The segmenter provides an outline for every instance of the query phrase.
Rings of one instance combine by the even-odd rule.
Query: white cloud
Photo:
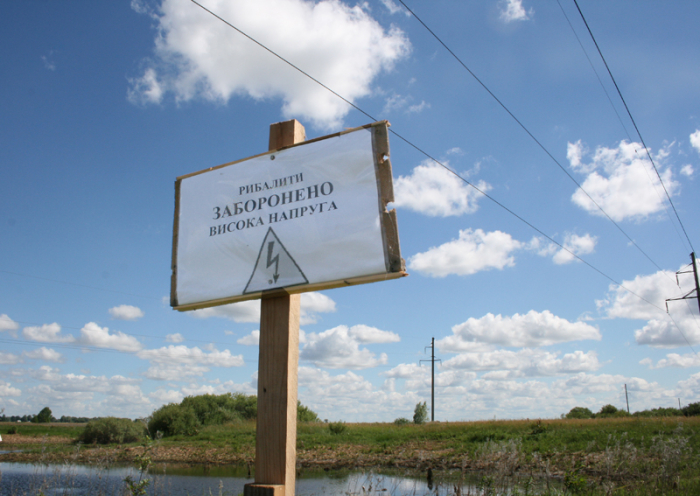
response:
[[[381,113],[386,114],[390,113],[395,110],[400,110],[408,104],[410,97],[406,97],[399,94],[394,93],[386,98],[384,106]]]
[[[647,365],[652,369],[656,369],[672,367],[684,368],[695,367],[700,367],[700,357],[694,353],[689,353],[682,355],[674,353],[666,354],[666,358],[659,360],[655,366],[653,364],[653,360],[648,358],[640,361],[643,365]]]
[[[407,113],[421,113],[424,109],[428,109],[431,108],[431,105],[425,101],[421,101],[421,103],[419,104],[410,105],[407,110]]]
[[[465,322],[452,327],[453,334],[436,342],[440,350],[444,352],[451,352],[474,351],[474,346],[483,344],[513,347],[531,347],[544,346],[566,342],[584,340],[601,340],[601,335],[598,329],[583,322],[572,322],[554,315],[550,311],[537,312],[533,310],[524,315],[516,314],[511,317],[507,316],[495,315],[489,313],[479,319],[471,318]]]
[[[39,370],[33,372],[33,377],[41,383],[27,390],[28,402],[32,405],[32,409],[40,408],[49,403],[56,416],[61,411],[67,411],[74,415],[95,416],[106,410],[112,415],[127,416],[144,415],[152,409],[150,403],[142,393],[139,386],[140,380],[132,379],[117,375],[112,377],[71,374],[60,374],[60,370],[43,365]]]
[[[463,353],[447,360],[442,365],[442,369],[461,369],[475,371],[507,371],[512,373],[498,379],[519,377],[552,376],[580,372],[584,371],[589,372],[598,370],[601,366],[596,354],[593,350],[586,353],[579,351],[565,354],[560,358],[560,352],[553,352],[526,348],[521,350],[515,351],[501,349],[488,352],[472,353]]]
[[[6,314],[2,314],[0,317],[0,332],[7,331],[14,331],[19,328],[19,324],[15,322]]]
[[[197,98],[224,103],[234,96],[244,95],[257,99],[282,98],[285,117],[308,118],[315,126],[324,128],[339,127],[350,107],[341,100],[200,8],[186,0],[163,0],[158,12],[152,15],[158,30],[155,42],[155,62],[145,69],[143,76],[130,81],[129,98],[133,101],[160,103],[167,92],[173,93],[177,101],[187,101]],[[210,0],[205,6],[211,10],[349,100],[354,101],[370,94],[372,80],[410,52],[410,42],[398,28],[393,27],[387,32],[358,5],[352,7],[335,0],[259,0],[255,2],[231,2],[220,0]],[[135,11],[144,11],[143,6],[137,2]]]
[[[501,10],[500,13],[500,18],[506,23],[517,21],[523,21],[531,19],[534,15],[534,11],[531,7],[530,11],[526,11],[522,4],[522,0],[502,0],[499,4]]]
[[[579,236],[575,234],[567,234],[563,243],[564,248],[557,251],[553,258],[554,263],[559,265],[568,263],[577,260],[574,255],[580,256],[581,255],[593,253],[597,241],[597,237],[586,234],[583,236]]]
[[[53,59],[55,52],[51,49],[48,54],[49,55],[45,55],[41,56],[41,59],[44,64],[44,66],[47,70],[54,71],[56,70],[56,64],[54,60]]]
[[[226,318],[238,323],[257,323],[260,319],[260,299],[256,300],[251,300],[225,305],[195,310],[186,313],[194,317],[204,319],[214,317]]]
[[[124,320],[136,320],[144,316],[143,311],[137,307],[129,305],[121,305],[109,309],[109,312],[113,319]]]
[[[16,397],[22,395],[22,390],[12,387],[11,384],[0,380],[0,397],[8,397],[12,396]]]
[[[157,349],[143,350],[136,353],[139,358],[149,361],[153,364],[144,375],[148,378],[158,380],[181,380],[193,376],[200,376],[209,371],[211,366],[228,368],[244,366],[244,361],[242,355],[232,355],[229,350],[220,351],[213,348],[209,353],[197,347],[190,348],[183,345],[176,346],[171,345]]]
[[[683,347],[700,343],[700,328],[697,316],[686,315],[684,316],[677,316],[672,320],[668,318],[664,319],[650,319],[643,328],[635,331],[635,341],[641,345],[648,345],[658,348],[664,348]]]
[[[572,395],[593,394],[604,392],[618,391],[622,385],[628,382],[628,378],[620,375],[612,375],[606,374],[594,375],[581,372],[569,378],[557,381],[557,385],[562,388],[567,389]]]
[[[182,394],[189,396],[205,394],[214,394],[218,395],[230,392],[239,392],[250,395],[253,394],[257,394],[256,386],[252,382],[241,384],[236,383],[232,381],[228,381],[214,386],[207,384],[201,384],[193,383],[186,387],[182,387]]]
[[[380,0],[383,5],[387,8],[392,15],[397,13],[402,12],[408,17],[412,14],[397,4],[392,0]]]
[[[40,326],[33,326],[25,327],[22,333],[25,338],[33,341],[57,343],[66,343],[75,341],[75,338],[71,335],[60,336],[61,326],[55,322],[51,324],[47,324]]]
[[[180,343],[184,341],[184,337],[179,333],[173,333],[175,334],[170,334],[166,335],[166,342],[176,343]]]
[[[646,320],[658,318],[664,314],[665,302],[666,298],[673,298],[682,296],[682,292],[676,284],[675,273],[670,271],[660,271],[653,274],[636,276],[634,280],[622,280],[622,287],[613,284],[609,285],[609,292],[605,300],[597,301],[597,305],[611,318],[621,318]],[[681,311],[685,305],[681,304],[673,309]]]
[[[698,153],[700,153],[700,130],[696,130],[695,132],[690,135],[690,142],[694,149],[695,148]]]
[[[261,304],[259,299],[219,306],[201,309],[188,312],[191,316],[204,319],[212,317],[226,318],[238,323],[259,323],[260,319]],[[300,303],[300,324],[304,325],[316,323],[319,318],[318,314],[323,313],[331,313],[336,311],[335,302],[330,298],[324,294],[317,292],[310,292],[301,294]]]
[[[258,346],[260,338],[260,330],[252,330],[251,333],[237,340],[238,344],[249,346]],[[307,341],[305,331],[300,329],[299,332],[299,343],[304,345]]]
[[[208,353],[197,347],[190,348],[183,345],[171,345],[157,349],[141,350],[136,354],[139,358],[157,363],[182,364],[199,364],[208,366],[227,367],[225,368],[244,366],[243,355],[232,355],[228,349],[221,351],[215,349]]]
[[[113,349],[126,352],[135,352],[141,349],[142,345],[135,337],[125,334],[120,331],[115,331],[111,335],[107,327],[102,328],[97,324],[93,322],[88,322],[81,330],[80,344],[102,348]]]
[[[567,158],[569,161],[571,167],[576,171],[582,173],[590,173],[595,169],[590,167],[592,166],[583,163],[582,160],[583,156],[588,153],[588,149],[584,143],[580,140],[574,143],[567,142]]]
[[[494,269],[501,269],[515,264],[512,252],[523,247],[522,243],[512,238],[509,234],[498,231],[486,233],[480,229],[474,230],[468,229],[459,231],[459,239],[453,240],[437,247],[433,247],[423,253],[419,253],[409,258],[408,264],[409,268],[433,277],[444,277],[451,274],[462,275],[470,275],[480,271]]]
[[[427,159],[420,165],[414,168],[410,176],[399,176],[394,182],[395,201],[393,206],[406,208],[426,215],[444,217],[461,215],[475,212],[478,207],[477,201],[484,196],[443,167]],[[491,189],[489,185],[481,181],[475,185],[482,191],[485,192]]]
[[[681,168],[680,173],[685,176],[688,177],[692,177],[694,173],[694,169],[691,164],[686,164]]]
[[[683,395],[684,399],[688,404],[694,401],[692,400],[700,397],[700,372],[699,372],[692,375],[687,379],[678,382],[678,387],[677,389],[678,395]]]
[[[161,388],[149,394],[149,398],[151,398],[155,404],[159,405],[171,403],[180,403],[185,396],[179,391],[173,390],[166,390]]]
[[[319,414],[319,418],[328,418],[332,420],[361,421],[367,422],[390,418],[395,418],[399,416],[410,417],[417,402],[424,400],[414,392],[396,393],[387,388],[378,390],[364,377],[354,372],[349,371],[338,375],[332,375],[325,370],[302,366],[299,370],[299,397],[302,403],[310,407]]]
[[[693,286],[692,275],[686,279],[680,277],[681,289],[676,284],[675,273],[670,271],[659,271],[650,275],[641,275],[630,281],[622,281],[622,287],[611,285],[606,299],[596,302],[600,309],[610,318],[621,318],[647,321],[643,327],[634,331],[637,344],[663,348],[700,344],[700,326],[698,326],[697,314],[693,305],[686,301],[668,301],[670,316],[665,313],[666,299],[683,297]]]
[[[144,374],[147,379],[163,381],[181,381],[190,379],[195,376],[201,376],[210,371],[210,367],[194,364],[187,364],[179,365],[171,363],[161,363],[150,366]]]
[[[593,202],[591,198],[615,221],[630,220],[642,220],[663,210],[665,194],[657,176],[653,170],[641,144],[621,141],[617,148],[598,147],[594,153],[591,162],[587,164],[582,162],[586,147],[579,142],[568,144],[567,156],[573,169],[578,172],[588,174],[578,190],[572,195],[572,202],[592,214],[600,216],[605,216]],[[668,156],[668,150],[661,150],[654,159],[669,195],[673,196],[679,188],[679,183],[673,180],[671,168],[663,168],[664,159]],[[582,190],[587,192],[590,198]]]
[[[160,103],[165,93],[162,83],[158,79],[157,71],[152,67],[148,67],[140,78],[129,78],[130,87],[127,94],[127,99],[133,103]]]
[[[392,378],[405,379],[413,377],[417,375],[423,375],[427,374],[427,369],[415,363],[409,364],[401,364],[397,366],[386,372],[382,372],[381,374],[387,377]]]
[[[22,354],[25,358],[33,360],[37,360],[55,362],[63,362],[63,356],[58,352],[52,349],[44,347],[39,348],[31,351],[26,351]]]
[[[260,334],[260,330],[253,330],[250,334],[243,337],[237,340],[238,344],[249,346],[255,346],[259,345]]]
[[[332,313],[336,311],[336,305],[334,301],[324,294],[317,292],[308,292],[301,295],[300,304],[301,313],[300,318],[300,325],[306,325],[318,322],[318,313]]]
[[[23,362],[22,361],[21,357],[12,353],[0,352],[0,365],[12,365]]]
[[[308,361],[319,367],[328,368],[338,368],[361,369],[376,367],[387,362],[387,355],[383,352],[377,359],[374,353],[365,348],[360,349],[359,344],[381,344],[399,342],[400,338],[397,334],[364,325],[358,325],[350,327],[341,325],[318,334],[310,333],[306,335],[306,343],[300,352],[300,360]]]

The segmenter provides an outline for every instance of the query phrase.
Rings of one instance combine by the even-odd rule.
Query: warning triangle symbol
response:
[[[259,292],[284,287],[304,284],[308,284],[307,278],[271,228],[269,228],[264,239],[253,271],[243,294]]]

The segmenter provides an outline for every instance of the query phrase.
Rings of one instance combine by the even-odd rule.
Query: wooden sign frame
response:
[[[399,278],[408,275],[405,270],[405,262],[401,257],[397,222],[395,210],[387,211],[387,204],[394,201],[393,184],[388,134],[389,123],[385,120],[374,123],[287,146],[283,146],[258,155],[178,177],[175,183],[175,205],[172,254],[171,305],[176,310],[187,311],[265,297],[272,297],[368,283]],[[183,304],[178,301],[178,246],[180,229],[181,189],[182,181],[188,178],[234,165],[251,159],[268,155],[291,148],[307,145],[361,130],[366,129],[372,132],[372,151],[378,196],[377,203],[386,269],[385,272],[341,279],[337,280],[290,286],[263,291],[255,291],[244,294]]]

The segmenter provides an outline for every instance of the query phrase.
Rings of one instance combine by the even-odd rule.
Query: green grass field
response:
[[[700,494],[700,417],[650,418],[628,417],[584,420],[532,420],[413,424],[340,424],[308,423],[299,423],[297,442],[298,463],[300,470],[331,469],[401,469],[423,474],[430,468],[437,478],[454,484],[460,480],[478,481],[475,495],[513,494]],[[206,426],[193,436],[171,436],[152,443],[153,460],[219,464],[246,464],[254,462],[255,442],[255,421],[240,421],[221,426]],[[25,446],[35,452],[52,453],[56,458],[74,456],[76,449],[74,443],[84,426],[77,424],[0,424],[0,435],[14,428],[24,438],[61,437],[66,441],[41,448]],[[139,444],[118,446],[83,446],[80,453],[89,459],[92,452],[107,450],[115,460],[127,461],[137,453]]]

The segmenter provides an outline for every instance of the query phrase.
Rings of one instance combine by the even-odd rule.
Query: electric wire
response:
[[[573,0],[576,7],[603,62],[614,85],[622,102],[633,125],[650,161],[665,192],[668,200],[684,233],[689,246],[693,252],[695,251],[684,225],[662,179],[654,161],[627,104],[604,56],[597,42],[587,21],[580,8],[577,0]]]
[[[601,87],[616,116],[629,140],[632,141],[631,136],[624,123],[620,114],[614,104],[605,86],[581,40],[575,30],[567,14],[562,5],[560,0],[556,0],[570,28],[583,52]]]
[[[661,270],[659,266],[626,232],[618,223],[613,220],[610,216],[591,196],[582,186],[561,164],[552,154],[516,116],[488,87],[443,41],[426,23],[409,8],[403,0],[398,0],[408,11],[453,57],[474,79],[502,108],[518,125],[560,169],[587,197],[617,229],[655,266]]]
[[[568,253],[616,285],[650,305],[660,310],[661,308],[623,285],[571,251],[503,204],[483,191],[416,145],[393,130],[389,130],[399,139],[451,173],[481,194],[560,248]],[[524,125],[459,58],[442,41],[403,1],[399,1],[448,51],[501,106],[516,122],[569,177],[577,186],[583,190],[578,183]],[[374,121],[377,119],[294,64],[279,55],[232,24],[194,0],[190,0],[195,4],[207,12],[316,83],[339,98],[353,108]],[[82,284],[29,275],[0,269],[2,273],[38,279],[53,282],[148,299],[161,299],[155,297],[114,290]],[[0,339],[2,342],[41,346],[48,344],[55,347],[71,349],[87,349],[94,351],[124,353],[124,351],[78,344],[54,343],[33,344],[17,340]],[[584,190],[584,192],[608,218],[654,265],[658,266],[604,211]],[[121,333],[130,336],[164,339],[160,336],[126,333]],[[200,340],[187,339],[187,341],[203,342],[227,346],[232,344]],[[685,336],[683,336],[690,348],[697,355]],[[61,326],[65,328],[80,329],[75,327]],[[17,321],[18,322],[32,325],[32,323]],[[678,329],[675,320],[671,318]]]
[[[519,215],[435,158],[406,138],[390,129],[392,134],[452,174],[551,242],[613,283],[641,300],[665,313],[662,308],[629,289],[558,242]],[[614,225],[655,265],[653,261],[621,228],[588,194],[558,161],[496,96],[452,51],[403,1],[398,1],[408,10],[479,83],[561,169],[573,182],[579,186]],[[203,6],[195,0],[190,1],[195,4],[263,49],[321,86],[375,122],[377,119],[324,84],[294,64],[215,13]],[[689,341],[678,327],[678,329],[690,347]]]
[[[448,171],[484,196],[538,233],[612,282],[617,285],[623,287],[620,283],[601,271],[549,236],[509,208],[448,167],[421,148],[401,135],[390,129],[393,135],[402,140],[408,145]],[[195,4],[244,36],[276,57],[332,93],[375,122],[377,119],[365,111],[310,75],[288,60],[253,38],[229,22],[194,0],[190,1]],[[501,105],[541,147],[558,165],[556,160],[549,152],[527,129],[468,68],[464,66]],[[628,290],[631,293],[655,307],[661,309],[642,297]],[[452,53],[450,49],[443,43],[446,49]],[[403,0],[398,0],[404,5]],[[423,24],[431,33],[430,29]]]
[[[515,121],[555,163],[586,195],[599,209],[605,216],[649,261],[661,271],[663,271],[657,263],[625,232],[585,190],[575,179],[528,129],[507,107],[469,68],[443,41],[436,33],[427,26],[427,24],[410,9],[403,0],[398,0],[408,11],[456,60],[493,98]],[[633,292],[619,283],[567,249],[566,251],[575,256],[578,260],[582,261],[587,265],[622,288],[658,309],[663,311],[661,308]],[[505,209],[515,216],[559,246],[564,247],[547,236],[528,222],[508,209]],[[684,333],[671,316],[671,318],[677,329],[693,352],[697,355]],[[481,191],[469,182],[462,178],[466,182],[480,192],[485,196],[495,202],[496,201]],[[656,168],[646,147],[642,140],[642,143],[655,170]],[[662,180],[657,170],[657,174],[660,180]],[[429,157],[438,163],[434,158]],[[498,204],[504,208],[500,203],[496,202]],[[458,177],[462,177],[455,173]]]
[[[634,142],[619,113],[602,81],[600,76],[586,50],[573,25],[561,3],[560,0],[556,0],[570,28],[597,78],[599,82],[625,133],[630,142]],[[649,178],[653,188],[659,197],[666,213],[671,219],[671,215],[666,204],[658,190],[646,167],[642,167]],[[672,220],[671,223],[682,244],[684,242],[676,224]],[[639,153],[639,151],[635,147],[635,153]]]
[[[575,29],[560,0],[557,0],[560,9],[590,66],[596,77],[607,99],[617,118],[629,141],[632,142],[633,140],[628,130],[623,121],[621,116],[613,102],[598,72],[595,67]],[[665,201],[664,201],[646,167],[642,167],[647,175],[654,190],[657,194],[662,205],[670,220],[671,216]],[[652,261],[659,271],[671,280],[673,279],[670,274]],[[682,237],[675,223],[671,219],[671,224],[679,237],[683,243]],[[700,328],[700,324],[695,318],[696,323]],[[635,147],[635,153],[639,152]],[[680,283],[678,285],[680,290]]]

